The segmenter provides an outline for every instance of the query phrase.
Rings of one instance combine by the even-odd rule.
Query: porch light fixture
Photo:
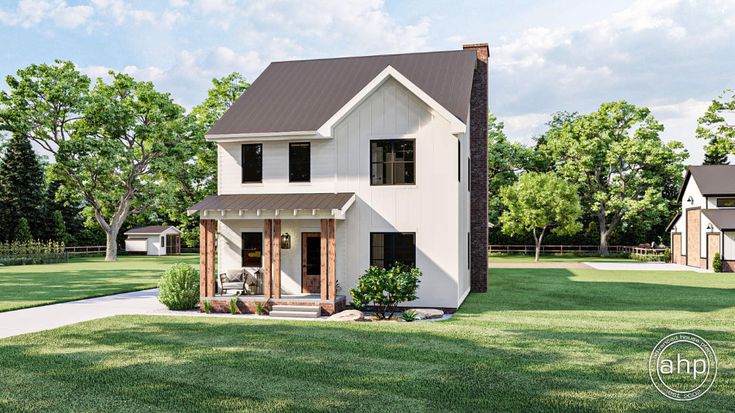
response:
[[[690,196],[687,198],[687,202],[691,204],[693,204],[694,201],[692,196]]]
[[[284,233],[281,237],[281,248],[284,249],[290,249],[291,247],[291,238],[289,234],[288,233]]]
[[[706,226],[707,231],[712,231],[714,228],[712,224],[710,224],[712,223],[708,224],[707,228]]]

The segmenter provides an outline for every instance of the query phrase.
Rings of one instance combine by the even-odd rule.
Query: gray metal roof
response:
[[[735,230],[735,210],[721,209],[707,209],[701,211],[718,229],[722,231],[727,230]]]
[[[684,184],[679,195],[679,200],[681,201],[686,186],[690,177],[694,179],[698,187],[704,196],[729,195],[735,195],[735,165],[703,165],[701,166],[689,166],[685,178]]]
[[[216,195],[210,196],[189,208],[189,212],[207,210],[237,210],[241,209],[246,210],[252,210],[261,209],[265,210],[308,209],[342,209],[354,195],[354,193],[305,193],[303,194],[248,194]]]
[[[272,62],[209,131],[207,135],[269,133],[315,131],[389,65],[397,70],[460,120],[466,124],[477,52],[473,50],[450,51],[370,56],[277,62]]]
[[[171,226],[152,225],[150,226],[145,226],[133,228],[124,233],[125,235],[130,234],[159,234],[171,228],[175,228]]]

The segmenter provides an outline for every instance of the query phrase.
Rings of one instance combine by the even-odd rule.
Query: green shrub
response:
[[[671,262],[671,257],[672,259],[670,247],[669,249],[667,246],[664,251],[664,262],[669,263]]]
[[[230,313],[234,315],[235,314],[237,314],[237,298],[232,298],[229,303],[230,309]]]
[[[203,305],[203,309],[205,313],[209,314],[212,312],[213,308],[211,301],[204,301]]]
[[[264,312],[264,307],[262,303],[258,302],[256,304],[256,311],[257,315],[263,315],[265,311]]]
[[[713,261],[713,267],[714,271],[718,273],[723,271],[723,264],[720,253],[718,252],[714,254]]]
[[[407,310],[409,311],[404,311],[401,315],[402,319],[407,322],[411,322],[416,320],[417,314],[415,310]]]
[[[182,263],[178,263],[171,267],[164,273],[159,282],[159,301],[172,310],[187,310],[192,309],[199,300],[200,289],[199,284],[199,273],[190,265]]]
[[[374,305],[376,316],[380,319],[392,318],[398,304],[417,299],[416,293],[422,272],[418,269],[397,263],[393,268],[388,269],[371,266],[359,280],[357,288],[349,289],[355,309],[360,309],[367,305]]]

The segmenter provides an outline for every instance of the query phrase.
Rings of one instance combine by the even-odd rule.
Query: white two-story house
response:
[[[689,166],[678,199],[682,204],[681,209],[668,227],[671,237],[672,262],[705,269],[712,269],[712,262],[716,253],[720,253],[724,271],[735,271],[735,166],[726,165]]]
[[[350,300],[348,291],[370,265],[387,266],[400,262],[418,267],[423,273],[417,300],[406,305],[457,309],[471,290],[485,291],[487,284],[487,44],[478,44],[451,51],[278,62],[271,63],[205,136],[218,144],[218,192],[191,207],[189,213],[199,213],[201,221],[201,299],[218,305],[232,297],[219,295],[220,273],[244,267],[258,270],[258,285],[238,298],[241,312],[254,311],[255,301],[266,307],[316,305],[323,314],[338,311]]]

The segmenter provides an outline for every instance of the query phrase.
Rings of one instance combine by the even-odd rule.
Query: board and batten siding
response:
[[[345,230],[338,241],[347,251],[346,271],[341,275],[340,285],[355,286],[358,278],[370,264],[369,233],[374,232],[416,232],[416,261],[423,274],[418,294],[419,299],[408,305],[427,306],[457,307],[464,292],[460,290],[462,285],[469,289],[469,272],[465,262],[466,250],[462,250],[466,242],[466,235],[460,236],[460,222],[469,221],[469,209],[460,213],[458,194],[467,181],[457,182],[457,137],[450,133],[449,122],[437,114],[399,83],[389,79],[335,126],[334,132],[337,154],[336,192],[356,192],[356,202],[349,210],[345,221],[341,223]],[[370,186],[370,141],[378,139],[415,139],[416,185]]]

